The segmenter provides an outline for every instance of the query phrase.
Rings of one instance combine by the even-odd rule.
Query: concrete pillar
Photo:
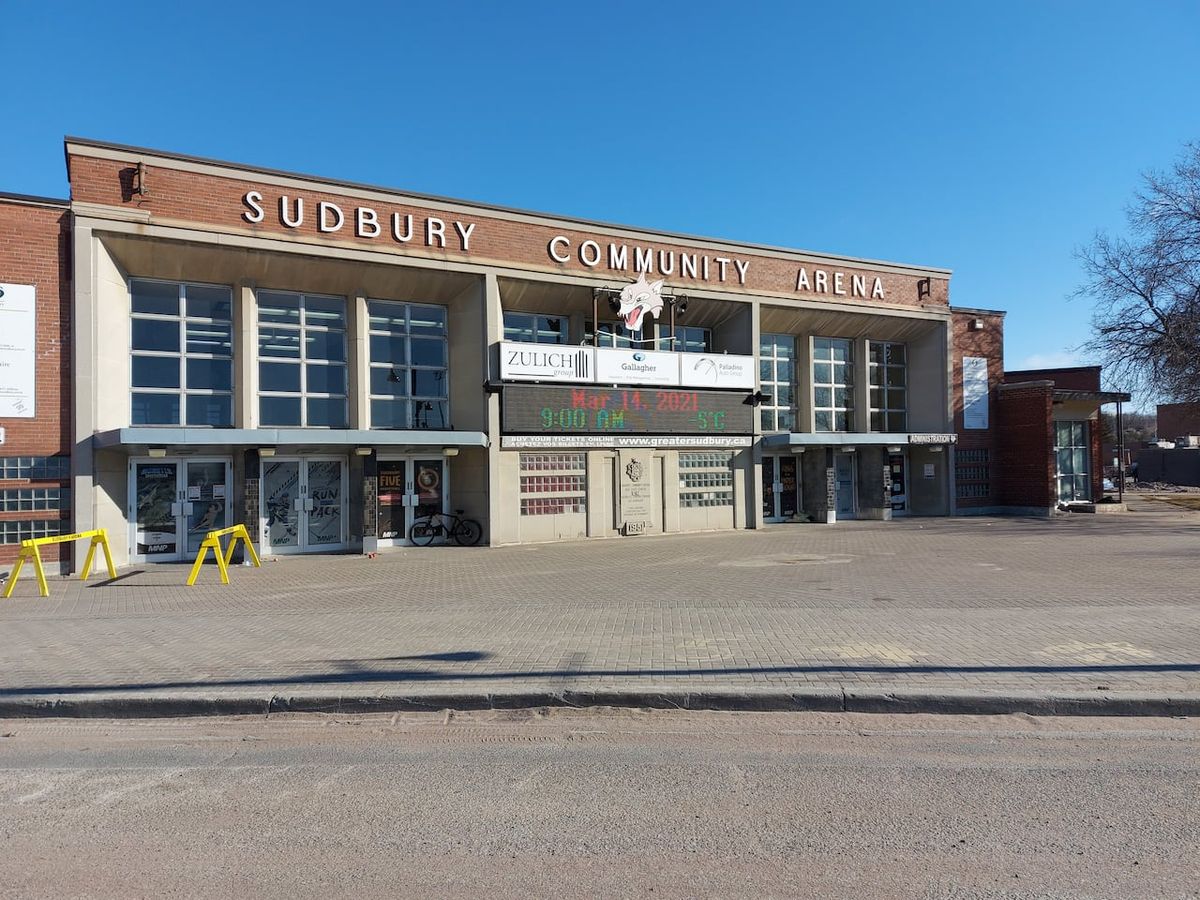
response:
[[[801,335],[796,337],[795,344],[796,349],[795,370],[796,424],[795,431],[809,433],[814,432],[812,363],[813,339],[811,335]]]
[[[350,429],[366,429],[370,427],[369,408],[370,383],[369,320],[365,291],[359,291],[347,299],[347,370],[348,424]]]
[[[507,525],[501,525],[506,515],[511,515],[514,511],[505,511],[502,497],[500,397],[499,393],[487,393],[486,398],[486,430],[489,442],[488,465],[488,530],[487,539],[489,543],[496,543],[498,535],[507,534]],[[485,339],[482,343],[483,369],[489,379],[499,376],[498,363],[494,370],[490,362],[496,355],[493,349],[503,337],[503,315],[497,277],[494,272],[488,272],[484,278],[484,301],[482,305],[483,328]],[[505,540],[516,540],[515,534]]]
[[[259,420],[257,397],[258,392],[257,341],[257,305],[254,281],[242,281],[235,288],[234,321],[234,371],[233,419],[235,427],[250,429],[257,428]]]
[[[76,225],[73,230],[74,286],[71,320],[72,426],[71,476],[73,505],[73,530],[78,531],[91,530],[95,525],[92,437],[95,430],[94,408],[95,374],[95,319],[93,297],[94,271],[93,229]],[[89,542],[72,543],[71,573],[81,571]]]
[[[865,433],[870,431],[869,355],[869,339],[862,338],[851,342],[853,357],[854,386],[853,390],[854,406],[851,428],[854,432]]]

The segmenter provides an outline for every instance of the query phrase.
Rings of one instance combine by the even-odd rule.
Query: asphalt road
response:
[[[0,892],[5,897],[637,897],[1200,897],[1200,720],[712,713],[537,710],[513,713],[128,721],[10,720],[0,723]]]

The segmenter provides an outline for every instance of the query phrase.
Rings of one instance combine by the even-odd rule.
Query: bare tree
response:
[[[1121,238],[1098,232],[1091,244],[1077,252],[1088,279],[1076,292],[1076,296],[1094,301],[1092,336],[1082,347],[1102,361],[1112,382],[1150,398],[1179,401],[1200,401],[1200,144],[1191,144],[1170,172],[1145,174],[1144,184],[1127,211],[1129,235]]]

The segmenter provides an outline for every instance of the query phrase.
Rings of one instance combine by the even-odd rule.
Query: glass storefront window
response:
[[[130,279],[131,322],[131,425],[174,425],[228,427],[232,424],[232,290],[226,287],[137,279]]]
[[[764,432],[785,431],[793,430],[795,422],[794,410],[795,342],[791,335],[765,334],[761,336],[759,360],[761,390],[768,397],[760,407],[761,428]]]
[[[876,432],[890,432],[899,433],[907,430],[906,400],[907,392],[906,374],[907,370],[906,349],[905,344],[885,342],[870,342],[869,348],[870,430]]]
[[[693,326],[676,326],[673,337],[669,336],[660,338],[660,349],[670,351],[689,353],[702,353],[711,352],[712,340],[710,329]]]
[[[812,368],[814,423],[814,430],[820,432],[846,432],[853,428],[853,344],[849,339],[814,338]]]
[[[1058,502],[1085,501],[1091,499],[1090,467],[1090,438],[1088,421],[1056,421],[1055,426],[1055,449]]]
[[[503,315],[504,327],[504,340],[511,341],[535,343],[564,344],[568,343],[568,321],[566,317],[558,316],[547,316],[506,311]]]
[[[444,429],[450,427],[448,411],[448,371],[447,312],[445,307],[383,300],[368,300],[369,326],[370,372],[369,378],[371,427],[375,429]]]
[[[344,428],[347,424],[346,335],[346,306],[344,298],[266,291],[258,293],[259,416],[261,425],[272,427],[319,427]]]

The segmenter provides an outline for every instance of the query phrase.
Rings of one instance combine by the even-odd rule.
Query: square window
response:
[[[371,412],[371,427],[378,429],[407,429],[409,420],[409,402],[405,400],[393,400],[373,399],[370,404]]]
[[[372,395],[395,396],[406,396],[409,381],[408,370],[402,367],[388,367],[372,366],[370,373]]]
[[[446,396],[446,383],[445,372],[441,370],[411,370],[412,378],[412,396],[442,398]]]
[[[263,326],[259,328],[259,356],[295,359],[300,359],[300,331],[296,329]]]
[[[265,392],[280,392],[299,393],[301,388],[300,365],[294,363],[278,362],[259,362],[259,390]]]
[[[175,394],[132,393],[131,425],[178,425],[180,421],[180,396]]]
[[[309,393],[328,394],[346,394],[346,375],[344,365],[307,364],[306,369],[306,389]]]
[[[260,421],[263,426],[301,427],[301,402],[299,397],[279,397],[261,396],[260,401]]]
[[[225,359],[187,358],[186,363],[187,388],[216,391],[229,391],[232,387],[232,360]]]
[[[232,356],[232,328],[231,324],[215,323],[202,323],[188,322],[186,326],[186,352],[228,356]]]
[[[411,339],[412,365],[436,367],[446,367],[446,346],[444,341],[418,338]]]
[[[815,384],[819,384],[828,385],[832,383],[832,366],[828,363],[815,363],[813,367],[813,380]]]
[[[815,427],[815,431],[832,431],[833,415],[831,411],[827,410],[819,410],[814,413]]]
[[[264,291],[260,291],[257,296],[258,309],[260,322],[299,325],[300,321],[300,296],[296,294],[289,294]]]
[[[131,340],[133,350],[139,350],[180,353],[180,329],[178,320],[167,321],[133,318]]]
[[[342,398],[331,398],[309,397],[306,402],[308,427],[323,427],[342,428],[346,427],[346,401]]]
[[[180,375],[179,356],[162,357],[133,355],[132,359],[131,372],[132,386],[136,388],[140,387],[149,388],[167,389],[180,387]]]
[[[306,358],[312,360],[325,360],[341,362],[345,360],[345,334],[340,331],[315,331],[305,330],[305,350]]]
[[[396,365],[405,365],[407,361],[406,338],[401,335],[387,335],[371,334],[370,339],[371,362],[376,363],[388,363]]]
[[[185,289],[185,310],[188,317],[230,321],[232,316],[232,295],[229,288],[188,285]]]
[[[232,398],[228,395],[189,395],[186,400],[187,426],[198,426],[227,427],[232,424]]]
[[[175,283],[166,283],[134,279],[130,281],[131,309],[133,313],[175,316],[179,316],[179,285]]]

